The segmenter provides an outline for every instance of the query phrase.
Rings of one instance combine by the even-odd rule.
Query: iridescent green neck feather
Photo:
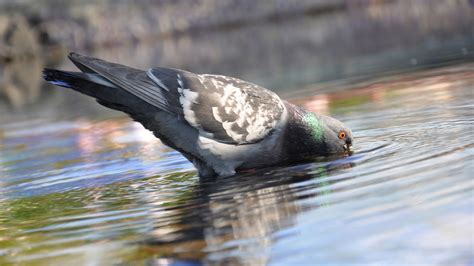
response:
[[[311,132],[311,134],[316,140],[321,141],[323,136],[323,130],[322,121],[321,121],[317,118],[315,114],[311,113],[307,113],[303,118],[303,122],[310,128]]]

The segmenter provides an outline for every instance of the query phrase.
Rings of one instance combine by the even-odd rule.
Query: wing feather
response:
[[[144,71],[132,68],[98,59],[71,53],[70,58],[80,69],[88,73],[96,73],[110,82],[158,108],[176,116],[178,120],[183,120],[198,130],[200,135],[220,142],[238,145],[255,143],[263,139],[275,129],[284,123],[286,108],[281,99],[274,93],[257,85],[235,78],[216,75],[199,75],[181,70],[166,68],[154,68]]]
[[[197,127],[203,132],[207,132],[212,134],[214,139],[217,139],[222,142],[238,144],[248,144],[255,143],[263,139],[277,127],[283,123],[284,117],[286,110],[282,100],[274,93],[257,85],[238,79],[224,76],[212,75],[201,75],[197,78],[203,86],[190,86],[189,90],[197,92],[198,96],[195,103],[190,107],[196,119],[193,125]]]
[[[176,114],[180,112],[180,108],[174,104],[170,103],[169,101],[177,97],[172,95],[157,85],[148,77],[144,71],[94,58],[84,56],[76,54],[71,54],[70,57],[73,62],[77,65],[81,65],[80,70],[87,69],[94,72],[123,89],[129,92],[152,105],[170,113]]]

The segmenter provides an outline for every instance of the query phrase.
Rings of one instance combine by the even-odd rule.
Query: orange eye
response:
[[[346,137],[346,132],[344,131],[340,131],[338,135],[339,139],[345,139]]]

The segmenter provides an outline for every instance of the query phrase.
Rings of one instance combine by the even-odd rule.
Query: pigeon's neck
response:
[[[286,126],[283,141],[283,149],[284,149],[287,161],[299,161],[313,158],[317,155],[323,155],[327,149],[324,140],[324,128],[320,119],[314,114],[300,107],[288,103],[286,105],[288,112],[288,122]]]

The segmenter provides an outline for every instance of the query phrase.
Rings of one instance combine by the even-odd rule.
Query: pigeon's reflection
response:
[[[210,263],[220,263],[264,265],[268,262],[271,245],[279,236],[275,233],[286,228],[291,228],[295,223],[296,215],[308,208],[298,203],[298,199],[305,199],[304,191],[329,185],[333,182],[318,182],[319,178],[327,176],[335,171],[353,166],[351,162],[341,160],[331,163],[314,163],[285,168],[265,170],[217,180],[213,182],[201,182],[195,187],[189,200],[182,202],[179,206],[170,208],[155,208],[156,223],[148,239],[141,243],[141,247],[146,253],[157,254],[171,259],[190,260],[197,260]],[[164,223],[163,215],[174,218],[172,222]],[[154,198],[151,194],[148,202],[152,204]],[[323,189],[322,194],[329,193]]]

